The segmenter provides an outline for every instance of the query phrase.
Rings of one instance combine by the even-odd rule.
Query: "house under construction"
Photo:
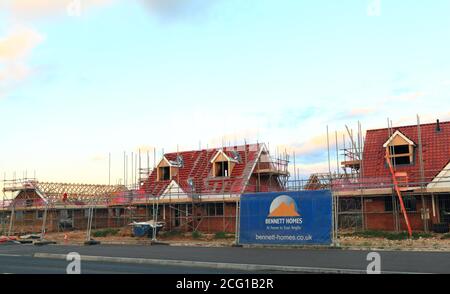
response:
[[[248,144],[237,146],[167,153],[150,169],[139,169],[143,175],[132,186],[116,185],[92,185],[45,183],[32,179],[5,181],[4,192],[13,195],[0,206],[0,218],[3,232],[20,232],[56,231],[72,228],[84,230],[90,224],[92,228],[123,227],[134,221],[144,221],[151,220],[164,222],[166,230],[214,232],[233,232],[237,231],[240,196],[245,193],[296,190],[309,190],[332,189],[335,201],[335,221],[341,229],[374,230],[407,230],[444,232],[449,230],[450,212],[450,122],[440,122],[421,124],[418,119],[417,125],[394,127],[390,125],[386,128],[370,130],[363,136],[360,123],[355,133],[347,127],[340,147],[336,132],[336,171],[331,173],[331,159],[328,173],[312,174],[306,182],[291,178],[288,171],[289,157],[286,153],[272,156],[265,144]]]
[[[331,188],[338,199],[339,204],[338,211],[340,228],[354,228],[366,230],[408,230],[446,232],[449,228],[450,218],[450,122],[440,122],[421,124],[418,117],[417,125],[384,128],[367,131],[364,138],[359,130],[357,135],[347,128],[347,140],[343,140],[344,147],[341,151],[344,158],[339,162],[340,168],[336,173],[320,174],[311,175],[307,189],[316,189]]]
[[[243,193],[256,192],[282,191],[286,189],[289,174],[288,170],[289,156],[283,153],[280,158],[272,158],[265,144],[258,143],[238,146],[171,153],[164,154],[161,159],[146,177],[139,180],[138,187],[130,189],[122,185],[91,185],[48,183],[42,183],[34,179],[5,181],[4,192],[13,194],[13,200],[3,206],[2,210],[10,212],[10,217],[7,225],[9,230],[16,233],[39,232],[45,226],[45,231],[60,231],[68,228],[86,229],[91,208],[92,214],[92,228],[123,227],[134,221],[145,221],[152,219],[165,222],[165,230],[216,232],[235,232],[237,223],[236,219],[240,197]]]

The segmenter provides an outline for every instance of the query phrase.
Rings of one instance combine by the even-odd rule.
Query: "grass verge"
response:
[[[224,239],[230,238],[234,237],[230,235],[225,232],[221,232],[223,231],[219,232],[216,232],[214,236],[215,239]]]
[[[197,231],[193,231],[192,234],[192,238],[195,239],[200,239],[203,235],[201,232]]]
[[[120,229],[114,229],[111,228],[107,229],[97,230],[92,233],[93,237],[104,237],[117,235],[119,233]]]

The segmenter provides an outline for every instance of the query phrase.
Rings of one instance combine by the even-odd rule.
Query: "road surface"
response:
[[[78,246],[48,245],[44,246],[24,245],[0,245],[0,272],[6,272],[11,271],[28,273],[27,269],[42,272],[47,271],[65,272],[65,267],[68,262],[64,260],[41,259],[33,257],[35,253],[67,254],[74,251],[81,255],[96,256],[175,260],[240,264],[255,264],[266,265],[340,269],[365,271],[369,262],[366,257],[369,251],[329,249],[283,249],[226,247],[222,248],[184,247],[157,245],[153,246],[115,245]],[[381,271],[386,272],[417,273],[450,273],[450,252],[420,252],[398,251],[379,251],[381,258]],[[83,262],[86,272],[151,273],[241,273],[243,271],[194,268],[183,266],[138,265],[98,262]]]
[[[81,262],[81,273],[84,274],[246,274],[246,272],[239,271],[206,269],[197,268],[151,265],[129,264],[102,262]],[[66,268],[69,262],[64,260],[48,259],[35,258],[29,256],[0,255],[0,274],[66,274]]]

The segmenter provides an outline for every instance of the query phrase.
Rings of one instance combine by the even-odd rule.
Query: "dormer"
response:
[[[166,156],[165,155],[157,166],[157,181],[165,181],[169,180],[178,175],[179,167],[180,169],[183,165],[183,160],[181,156],[177,156],[176,161],[168,160]]]
[[[414,149],[416,146],[416,144],[402,133],[397,130],[385,143],[383,146],[386,150],[391,161],[393,165],[406,165],[413,164],[414,160]]]
[[[210,162],[211,162],[212,166],[212,173],[213,177],[230,177],[232,173],[233,168],[235,167],[236,163],[239,163],[239,155],[236,151],[234,152],[236,155],[232,157],[228,156],[223,150],[219,150]]]

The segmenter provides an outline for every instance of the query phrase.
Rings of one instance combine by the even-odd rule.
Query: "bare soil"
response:
[[[198,238],[193,238],[191,233],[185,233],[187,234],[168,235],[162,234],[158,236],[157,241],[159,242],[166,243],[173,246],[191,246],[214,247],[224,247],[233,245],[235,239],[233,238],[215,239],[213,234],[203,234]],[[101,242],[103,244],[113,244],[136,245],[140,245],[151,244],[151,238],[145,237],[133,237],[130,228],[120,229],[120,230],[117,234],[104,237],[91,237],[94,239]],[[58,242],[58,244],[69,245],[78,245],[83,244],[86,240],[86,231],[68,231],[70,232],[47,233],[45,239]]]
[[[442,235],[433,235],[429,238],[421,238],[410,240],[390,240],[383,238],[354,236],[346,234],[339,237],[338,241],[340,246],[345,249],[378,250],[399,250],[422,251],[446,251],[450,252],[450,239],[441,239]],[[163,233],[157,237],[159,242],[165,243],[174,246],[189,246],[212,247],[225,247],[232,246],[235,242],[234,237],[230,235],[228,238],[216,239],[214,234],[202,234],[197,238],[193,238],[192,233],[178,234]],[[122,228],[117,234],[104,237],[92,237],[103,244],[140,245],[149,245],[152,243],[150,238],[146,237],[133,237],[130,228]],[[59,244],[66,245],[78,245],[83,244],[86,240],[86,231],[68,231],[70,232],[48,233],[44,239],[55,241]]]
[[[421,251],[450,251],[450,239],[441,239],[441,235],[437,235],[430,238],[421,238],[409,240],[390,240],[382,238],[370,238],[350,236],[345,236],[339,237],[339,245],[344,248],[351,249],[367,249],[374,250],[372,249],[389,250],[398,250]]]

